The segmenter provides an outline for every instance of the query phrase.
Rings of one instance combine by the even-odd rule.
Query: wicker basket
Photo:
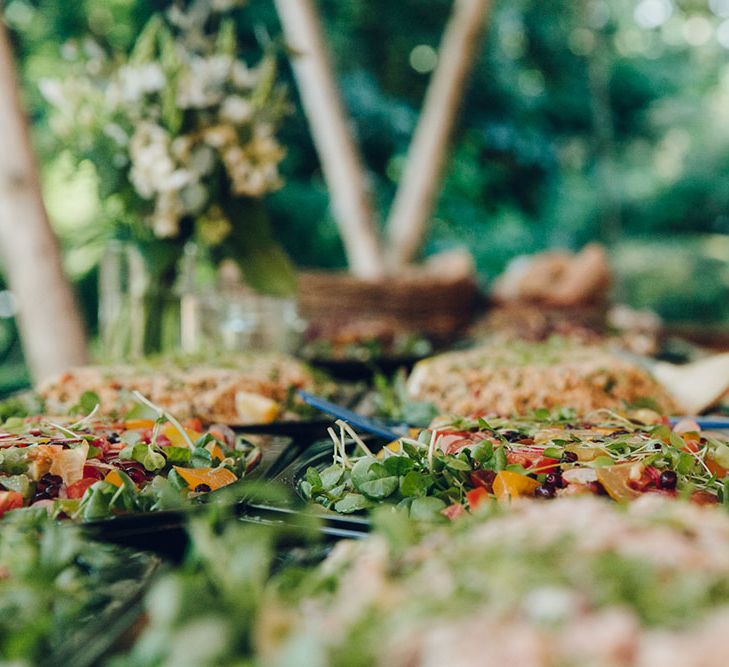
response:
[[[376,281],[367,281],[342,272],[306,272],[299,275],[299,313],[312,324],[328,328],[338,323],[362,321],[384,323],[400,332],[423,334],[439,341],[445,341],[455,336],[469,324],[473,316],[477,293],[476,285],[472,277],[446,278],[415,273]]]

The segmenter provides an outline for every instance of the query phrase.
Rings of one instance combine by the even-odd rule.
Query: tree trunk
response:
[[[490,0],[456,0],[439,49],[439,61],[427,90],[423,107],[407,157],[406,167],[395,197],[387,226],[389,242],[388,253],[388,267],[395,271],[412,260],[421,247],[429,218],[440,190],[442,173],[447,157],[449,140],[468,76],[477,57],[487,22]]]
[[[18,321],[25,354],[33,379],[37,381],[87,360],[87,351],[85,334],[71,288],[63,273],[58,244],[49,223],[42,200],[38,175],[32,152],[28,128],[21,106],[12,53],[6,28],[0,19],[0,126],[3,136],[3,147],[0,153],[0,254],[8,283],[18,302]]]
[[[348,119],[339,94],[332,66],[322,33],[321,24],[314,0],[276,0],[277,9],[291,53],[291,59],[301,98],[328,187],[334,216],[339,227],[352,274],[364,278],[380,278],[384,273],[384,263],[364,166],[355,144]]]

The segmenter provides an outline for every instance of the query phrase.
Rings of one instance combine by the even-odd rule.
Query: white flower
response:
[[[241,124],[250,120],[253,113],[253,108],[250,102],[242,97],[233,95],[225,98],[221,106],[220,113],[220,117],[235,124]]]
[[[230,73],[233,62],[229,56],[219,55],[206,58],[195,56],[189,57],[188,66],[183,72],[180,79],[177,94],[177,102],[181,108],[207,108],[220,103],[224,95],[224,87]]]
[[[140,101],[145,95],[158,92],[164,88],[166,80],[163,71],[158,63],[146,63],[139,66],[132,66],[126,65],[121,67],[118,73],[118,92],[122,100],[128,103]]]
[[[173,179],[179,182],[181,176],[175,176],[175,164],[169,153],[169,137],[166,131],[158,125],[148,122],[144,122],[139,124],[131,138],[129,146],[132,165],[130,172],[130,180],[141,197],[150,199],[158,192],[171,189],[166,184]]]

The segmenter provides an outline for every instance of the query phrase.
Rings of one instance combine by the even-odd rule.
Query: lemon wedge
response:
[[[249,392],[240,391],[235,394],[235,405],[238,418],[241,424],[271,423],[278,416],[279,412],[279,406],[277,402],[261,395]]]

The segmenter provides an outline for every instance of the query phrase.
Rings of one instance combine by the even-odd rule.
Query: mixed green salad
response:
[[[223,425],[215,425],[205,430],[197,420],[189,420],[183,425],[167,412],[157,408],[140,395],[138,407],[123,419],[113,421],[95,419],[98,403],[94,395],[84,395],[82,408],[90,410],[87,415],[78,419],[42,417],[11,417],[0,423],[0,515],[24,507],[44,508],[53,516],[87,521],[108,518],[121,514],[177,507],[189,500],[205,497],[209,493],[240,480],[257,464],[261,456],[260,448]]]
[[[668,420],[645,408],[624,414],[601,409],[581,418],[569,410],[540,410],[528,416],[514,418],[436,419],[430,427],[386,445],[375,454],[345,422],[339,422],[339,433],[329,431],[335,445],[332,464],[324,468],[310,467],[298,484],[300,493],[307,499],[340,513],[354,513],[385,504],[400,508],[416,519],[452,518],[490,499],[503,500],[525,497],[549,499],[582,494],[606,495],[618,502],[632,501],[646,494],[686,498],[698,503],[729,503],[729,434],[704,432],[690,419],[672,426]]]

